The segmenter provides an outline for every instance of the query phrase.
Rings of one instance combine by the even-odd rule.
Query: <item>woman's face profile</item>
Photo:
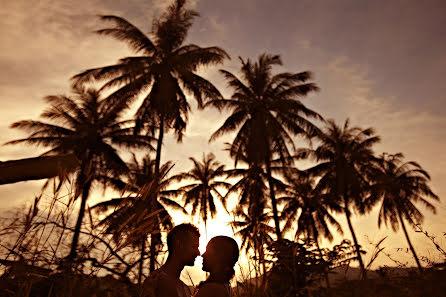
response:
[[[203,271],[210,272],[211,270],[215,270],[215,268],[218,268],[218,255],[214,245],[213,246],[212,241],[211,241],[207,244],[205,254],[204,252],[202,256],[203,260]]]

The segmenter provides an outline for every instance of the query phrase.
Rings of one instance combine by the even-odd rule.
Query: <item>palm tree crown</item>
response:
[[[192,210],[191,214],[194,215],[198,212],[199,216],[203,219],[205,226],[209,216],[212,218],[216,212],[215,198],[217,197],[224,203],[224,196],[219,193],[219,188],[227,189],[231,186],[229,183],[218,179],[225,175],[224,166],[215,160],[215,156],[211,153],[203,156],[202,163],[193,158],[189,158],[193,163],[193,168],[187,172],[179,174],[173,178],[179,181],[192,180],[193,182],[179,188],[179,191],[182,191],[185,202],[185,206],[192,204]]]
[[[408,222],[412,226],[423,221],[423,214],[416,208],[415,203],[421,203],[429,210],[435,213],[436,209],[426,198],[430,198],[437,201],[440,199],[433,192],[428,185],[430,178],[429,174],[416,162],[404,162],[404,155],[400,153],[393,155],[383,154],[378,162],[379,170],[377,174],[376,183],[373,185],[372,196],[369,198],[375,202],[378,198],[382,200],[378,218],[378,226],[381,226],[382,222],[389,224],[395,232],[401,224],[410,248],[420,271],[422,270],[420,262],[411,243],[405,226],[404,221]]]
[[[309,240],[314,240],[317,244],[321,235],[331,241],[333,240],[333,236],[329,228],[329,224],[334,226],[338,232],[342,233],[342,229],[340,225],[330,213],[324,196],[315,189],[315,179],[302,173],[295,171],[286,175],[288,187],[285,191],[285,195],[279,198],[277,202],[284,203],[283,210],[281,214],[282,219],[286,222],[284,227],[284,231],[290,230],[297,221],[296,239],[300,235],[304,235]]]
[[[158,253],[162,249],[161,232],[170,230],[174,224],[172,219],[165,206],[175,210],[180,210],[186,213],[183,207],[169,198],[177,192],[166,189],[174,181],[166,176],[174,165],[170,162],[163,164],[160,169],[160,179],[155,179],[155,161],[151,159],[148,153],[143,159],[141,164],[137,161],[135,156],[133,156],[133,161],[129,166],[128,179],[125,183],[121,180],[114,180],[114,186],[124,192],[124,193],[123,197],[113,199],[96,204],[93,208],[102,211],[114,210],[107,217],[102,220],[100,224],[107,226],[106,233],[110,233],[114,235],[115,240],[121,239],[125,233],[126,243],[135,245],[141,244],[140,270],[138,279],[139,283],[142,281],[142,273],[147,235],[150,234],[150,272],[154,271]],[[131,193],[128,197],[125,192]]]
[[[142,125],[146,123],[156,124],[160,128],[174,128],[180,141],[186,126],[187,115],[190,108],[184,91],[191,92],[201,108],[204,99],[219,97],[220,93],[209,81],[196,74],[197,69],[202,66],[220,63],[225,58],[229,57],[223,49],[216,47],[203,48],[193,44],[182,45],[193,22],[194,17],[199,16],[196,11],[185,9],[185,0],[176,0],[162,16],[154,21],[152,35],[148,36],[126,20],[116,16],[101,16],[102,20],[112,22],[114,27],[96,31],[100,34],[110,35],[128,44],[141,55],[123,58],[115,65],[91,69],[77,75],[73,78],[77,84],[97,80],[109,80],[103,88],[120,87],[112,96],[118,100],[125,100],[130,103],[135,98],[141,94],[145,97],[137,112],[138,123]]]
[[[234,157],[236,163],[244,154],[248,154],[248,159],[257,164],[264,164],[270,181],[269,185],[277,237],[281,238],[274,190],[271,179],[271,161],[276,154],[285,163],[290,160],[290,147],[294,149],[293,135],[303,134],[309,136],[314,134],[318,130],[307,118],[322,118],[317,113],[305,107],[299,99],[312,91],[319,90],[314,83],[306,83],[311,77],[311,72],[291,73],[286,72],[272,75],[272,66],[281,64],[281,58],[277,56],[262,54],[255,63],[241,59],[242,66],[241,71],[243,81],[231,73],[225,70],[221,70],[229,85],[234,91],[231,99],[220,99],[212,100],[208,104],[220,109],[225,108],[229,109],[232,113],[218,130],[211,136],[212,140],[227,132],[238,131],[231,145],[239,150],[232,150],[230,155]]]
[[[76,173],[76,198],[82,193],[81,206],[75,230],[70,256],[74,257],[76,253],[76,248],[86,203],[92,183],[96,180],[106,182],[111,177],[116,177],[128,170],[126,163],[119,156],[115,146],[119,146],[127,148],[144,148],[151,147],[152,138],[148,136],[134,135],[132,125],[133,121],[119,121],[126,105],[106,99],[101,99],[98,91],[92,89],[74,88],[72,98],[62,95],[45,97],[46,101],[51,104],[50,108],[43,112],[41,116],[46,119],[60,123],[60,125],[45,122],[28,120],[13,123],[10,127],[25,130],[32,132],[27,138],[12,141],[7,144],[29,143],[52,148],[43,155],[74,153],[80,163]]]

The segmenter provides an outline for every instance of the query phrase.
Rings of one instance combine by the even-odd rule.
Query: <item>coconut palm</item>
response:
[[[295,169],[290,169],[286,175],[286,181],[288,185],[284,195],[278,199],[279,204],[285,204],[281,213],[281,217],[285,222],[283,230],[288,231],[297,226],[295,237],[298,238],[303,235],[308,243],[314,240],[322,261],[324,256],[319,244],[319,239],[322,237],[327,238],[331,243],[333,236],[328,225],[334,226],[341,235],[343,230],[340,225],[329,212],[329,202],[325,201],[325,196],[321,193],[317,192],[315,188],[315,179],[308,175]],[[327,288],[329,285],[328,272],[325,272]]]
[[[258,264],[256,268],[256,273],[260,274],[260,268],[263,267],[263,277],[265,277],[266,267],[264,259],[265,255],[264,250],[265,246],[272,242],[271,236],[275,229],[269,225],[272,217],[267,211],[269,198],[268,177],[263,167],[263,163],[258,164],[254,160],[250,160],[248,154],[239,149],[233,145],[229,145],[227,149],[232,157],[239,152],[236,162],[241,162],[243,167],[226,170],[226,173],[229,179],[238,179],[228,190],[226,196],[237,195],[238,199],[237,204],[233,212],[236,218],[231,224],[236,234],[242,238],[242,247],[247,253],[253,252]],[[286,185],[278,179],[273,178],[274,188],[284,190]],[[275,167],[273,162],[272,170],[277,170],[282,169]]]
[[[260,267],[263,267],[263,275],[265,278],[266,269],[264,247],[274,242],[271,236],[274,232],[274,228],[268,224],[271,220],[271,216],[266,208],[266,199],[261,202],[251,205],[251,207],[239,207],[235,210],[234,214],[237,219],[234,219],[230,224],[235,231],[234,235],[240,236],[242,240],[241,246],[248,254],[251,250],[254,254],[254,258],[258,264],[256,268],[257,277],[260,273]]]
[[[190,93],[196,100],[200,108],[206,99],[220,97],[219,91],[207,80],[197,74],[198,67],[221,63],[224,58],[229,57],[224,50],[218,47],[209,47],[203,48],[193,44],[183,45],[189,29],[198,13],[185,8],[186,0],[176,0],[161,17],[157,18],[153,23],[152,34],[146,35],[125,19],[117,16],[101,16],[102,20],[110,22],[115,26],[97,31],[97,33],[111,36],[130,45],[132,49],[141,55],[123,58],[115,65],[91,69],[85,71],[73,77],[74,83],[79,84],[94,81],[107,81],[103,88],[118,88],[111,97],[117,100],[122,100],[130,104],[135,98],[143,96],[143,100],[136,114],[138,129],[148,125],[158,130],[158,139],[156,151],[156,174],[159,170],[164,132],[173,129],[177,135],[178,141],[181,141],[185,128],[190,107],[185,92]]]
[[[133,121],[119,121],[126,106],[118,102],[113,102],[106,99],[101,99],[98,91],[92,89],[74,88],[72,97],[61,95],[44,97],[51,106],[40,115],[51,122],[27,120],[13,123],[11,127],[32,132],[27,138],[11,141],[7,144],[15,144],[22,143],[45,146],[51,148],[42,155],[49,155],[73,153],[79,161],[76,173],[76,180],[75,185],[76,189],[75,198],[81,196],[81,203],[72,241],[69,259],[74,259],[77,254],[76,250],[87,200],[93,183],[97,181],[105,182],[110,177],[116,177],[128,170],[126,163],[119,157],[116,147],[133,148],[151,148],[152,137],[133,134]]]
[[[426,199],[430,198],[437,201],[439,200],[438,196],[434,194],[428,185],[430,178],[429,174],[416,162],[405,162],[403,154],[399,153],[393,155],[383,154],[378,162],[380,171],[377,175],[377,181],[373,188],[371,200],[382,199],[378,219],[379,228],[383,222],[390,225],[394,231],[398,230],[400,224],[402,228],[409,246],[420,272],[422,272],[422,268],[413,246],[409,238],[404,221],[410,225],[415,227],[416,223],[422,223],[424,216],[417,208],[415,203],[420,203],[435,214],[436,208]]]
[[[320,177],[315,189],[326,197],[329,206],[332,210],[344,212],[349,228],[351,232],[357,253],[357,256],[363,277],[366,278],[366,274],[361,255],[360,247],[351,220],[351,209],[364,213],[370,209],[371,205],[364,204],[365,197],[370,191],[369,183],[368,179],[373,177],[372,170],[372,165],[375,160],[373,149],[373,145],[379,142],[380,138],[374,134],[373,128],[364,129],[357,127],[351,127],[347,119],[343,127],[339,127],[334,121],[329,120],[326,129],[317,136],[320,143],[315,149],[301,149],[302,155],[306,155],[315,159],[319,163],[308,170],[309,174],[316,177]]]
[[[305,107],[300,99],[309,93],[318,89],[313,83],[306,83],[311,77],[311,72],[291,73],[285,72],[272,75],[272,66],[281,64],[281,58],[277,56],[261,54],[256,62],[252,63],[249,59],[245,61],[241,59],[242,66],[241,68],[242,80],[226,70],[220,70],[228,82],[228,86],[235,91],[230,99],[218,99],[212,100],[207,104],[221,109],[226,108],[230,110],[231,114],[217,131],[211,137],[211,141],[224,134],[236,131],[236,135],[233,141],[232,145],[240,150],[240,152],[234,151],[235,162],[246,151],[249,155],[249,159],[258,164],[264,164],[268,176],[270,193],[277,238],[281,237],[276,201],[271,169],[271,161],[277,157],[285,164],[291,155],[290,148],[294,149],[293,135],[312,135],[318,130],[307,118],[321,119],[321,117],[315,112]]]
[[[169,231],[173,225],[173,219],[167,211],[166,206],[175,210],[186,211],[178,203],[169,198],[177,193],[166,189],[172,183],[172,179],[166,178],[173,165],[170,161],[164,164],[160,167],[160,180],[158,185],[155,184],[155,162],[151,159],[148,153],[143,159],[141,165],[133,155],[133,161],[129,166],[128,180],[125,183],[120,180],[115,180],[114,184],[116,188],[132,193],[130,195],[113,199],[96,204],[91,208],[102,212],[112,210],[114,211],[101,221],[100,224],[107,226],[106,233],[114,234],[115,240],[118,233],[121,238],[124,233],[127,238],[127,243],[136,244],[141,244],[141,252],[139,278],[139,282],[141,282],[142,271],[147,235],[150,234],[150,272],[154,271],[156,262],[157,255],[162,248],[161,231]]]
[[[204,223],[206,231],[206,224],[209,217],[213,218],[216,213],[216,207],[215,203],[216,197],[224,203],[224,196],[220,194],[218,188],[227,189],[231,186],[228,182],[219,179],[225,175],[224,166],[215,160],[215,156],[211,153],[205,155],[203,154],[202,162],[198,161],[194,158],[189,158],[193,163],[193,167],[190,171],[179,174],[172,178],[179,182],[182,182],[188,180],[192,180],[192,183],[180,187],[178,190],[182,192],[185,203],[185,206],[192,204],[192,210],[191,215],[193,216],[198,213]]]
[[[335,227],[338,232],[342,234],[342,229],[340,225],[330,213],[328,203],[324,200],[325,196],[315,190],[315,179],[304,174],[298,173],[296,169],[293,174],[287,175],[286,181],[288,185],[284,195],[277,200],[284,205],[281,216],[285,223],[283,230],[288,231],[294,227],[298,227],[295,235],[297,239],[301,234],[308,240],[314,240],[320,252],[318,240],[322,236],[332,242],[333,236],[329,228],[329,224]]]

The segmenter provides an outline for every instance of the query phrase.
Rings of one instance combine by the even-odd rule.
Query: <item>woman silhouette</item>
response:
[[[199,285],[196,297],[231,297],[232,294],[229,282],[235,273],[234,266],[238,259],[239,255],[239,249],[237,244],[234,239],[226,236],[218,236],[211,239],[207,245],[206,252],[202,255],[203,259],[203,270],[209,272],[210,274],[208,279]]]

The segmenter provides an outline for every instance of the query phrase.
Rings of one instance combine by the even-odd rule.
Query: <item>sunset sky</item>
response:
[[[305,98],[303,102],[326,118],[342,123],[349,117],[353,125],[375,128],[382,141],[376,148],[376,152],[403,153],[408,161],[418,161],[432,176],[431,187],[443,202],[436,204],[437,215],[425,212],[424,229],[437,236],[437,241],[446,249],[446,207],[442,198],[446,197],[446,116],[446,34],[446,2],[442,0],[397,0],[391,1],[315,0],[193,0],[188,4],[202,15],[195,20],[186,42],[204,46],[219,46],[225,49],[232,58],[220,66],[203,70],[202,74],[216,85],[226,97],[231,94],[217,70],[222,67],[236,74],[240,65],[238,57],[255,59],[262,53],[280,54],[285,65],[272,69],[278,72],[311,70],[314,74],[314,81],[322,90]],[[1,0],[0,14],[0,143],[27,136],[23,132],[9,129],[10,123],[25,119],[37,119],[46,106],[42,98],[47,95],[69,94],[69,78],[86,69],[115,63],[117,59],[134,54],[124,45],[110,37],[95,35],[93,31],[108,26],[99,21],[96,15],[111,14],[126,18],[145,32],[150,31],[153,17],[159,14],[169,4],[162,0],[79,0],[75,1],[47,0],[36,1],[20,0],[11,1]],[[223,141],[230,141],[230,135],[208,144],[209,137],[221,124],[226,115],[214,110],[197,111],[191,112],[184,142],[178,145],[172,137],[167,137],[162,156],[164,161],[171,160],[175,163],[175,173],[191,168],[189,157],[201,158],[204,153],[213,152],[219,161],[231,167],[232,163],[223,149]],[[402,261],[414,265],[410,255],[396,249],[408,247],[401,230],[395,233],[385,227],[377,228],[377,210],[367,216],[354,218],[358,239],[365,249],[371,251],[366,235],[373,243],[387,235],[386,251]],[[38,181],[0,186],[0,211],[30,202],[42,183]],[[0,146],[0,161],[37,156],[45,150],[40,148],[18,145],[14,146]],[[411,232],[410,236],[420,255],[435,260],[442,259],[434,247],[422,234]],[[338,218],[344,227],[344,238],[352,238],[342,215]],[[219,217],[214,224],[229,232],[225,224],[226,217]],[[382,254],[375,265],[391,265],[390,261]],[[101,199],[99,193],[90,201],[91,205]],[[332,244],[324,242],[325,247],[341,241],[339,235]],[[370,253],[364,257],[367,264]]]

